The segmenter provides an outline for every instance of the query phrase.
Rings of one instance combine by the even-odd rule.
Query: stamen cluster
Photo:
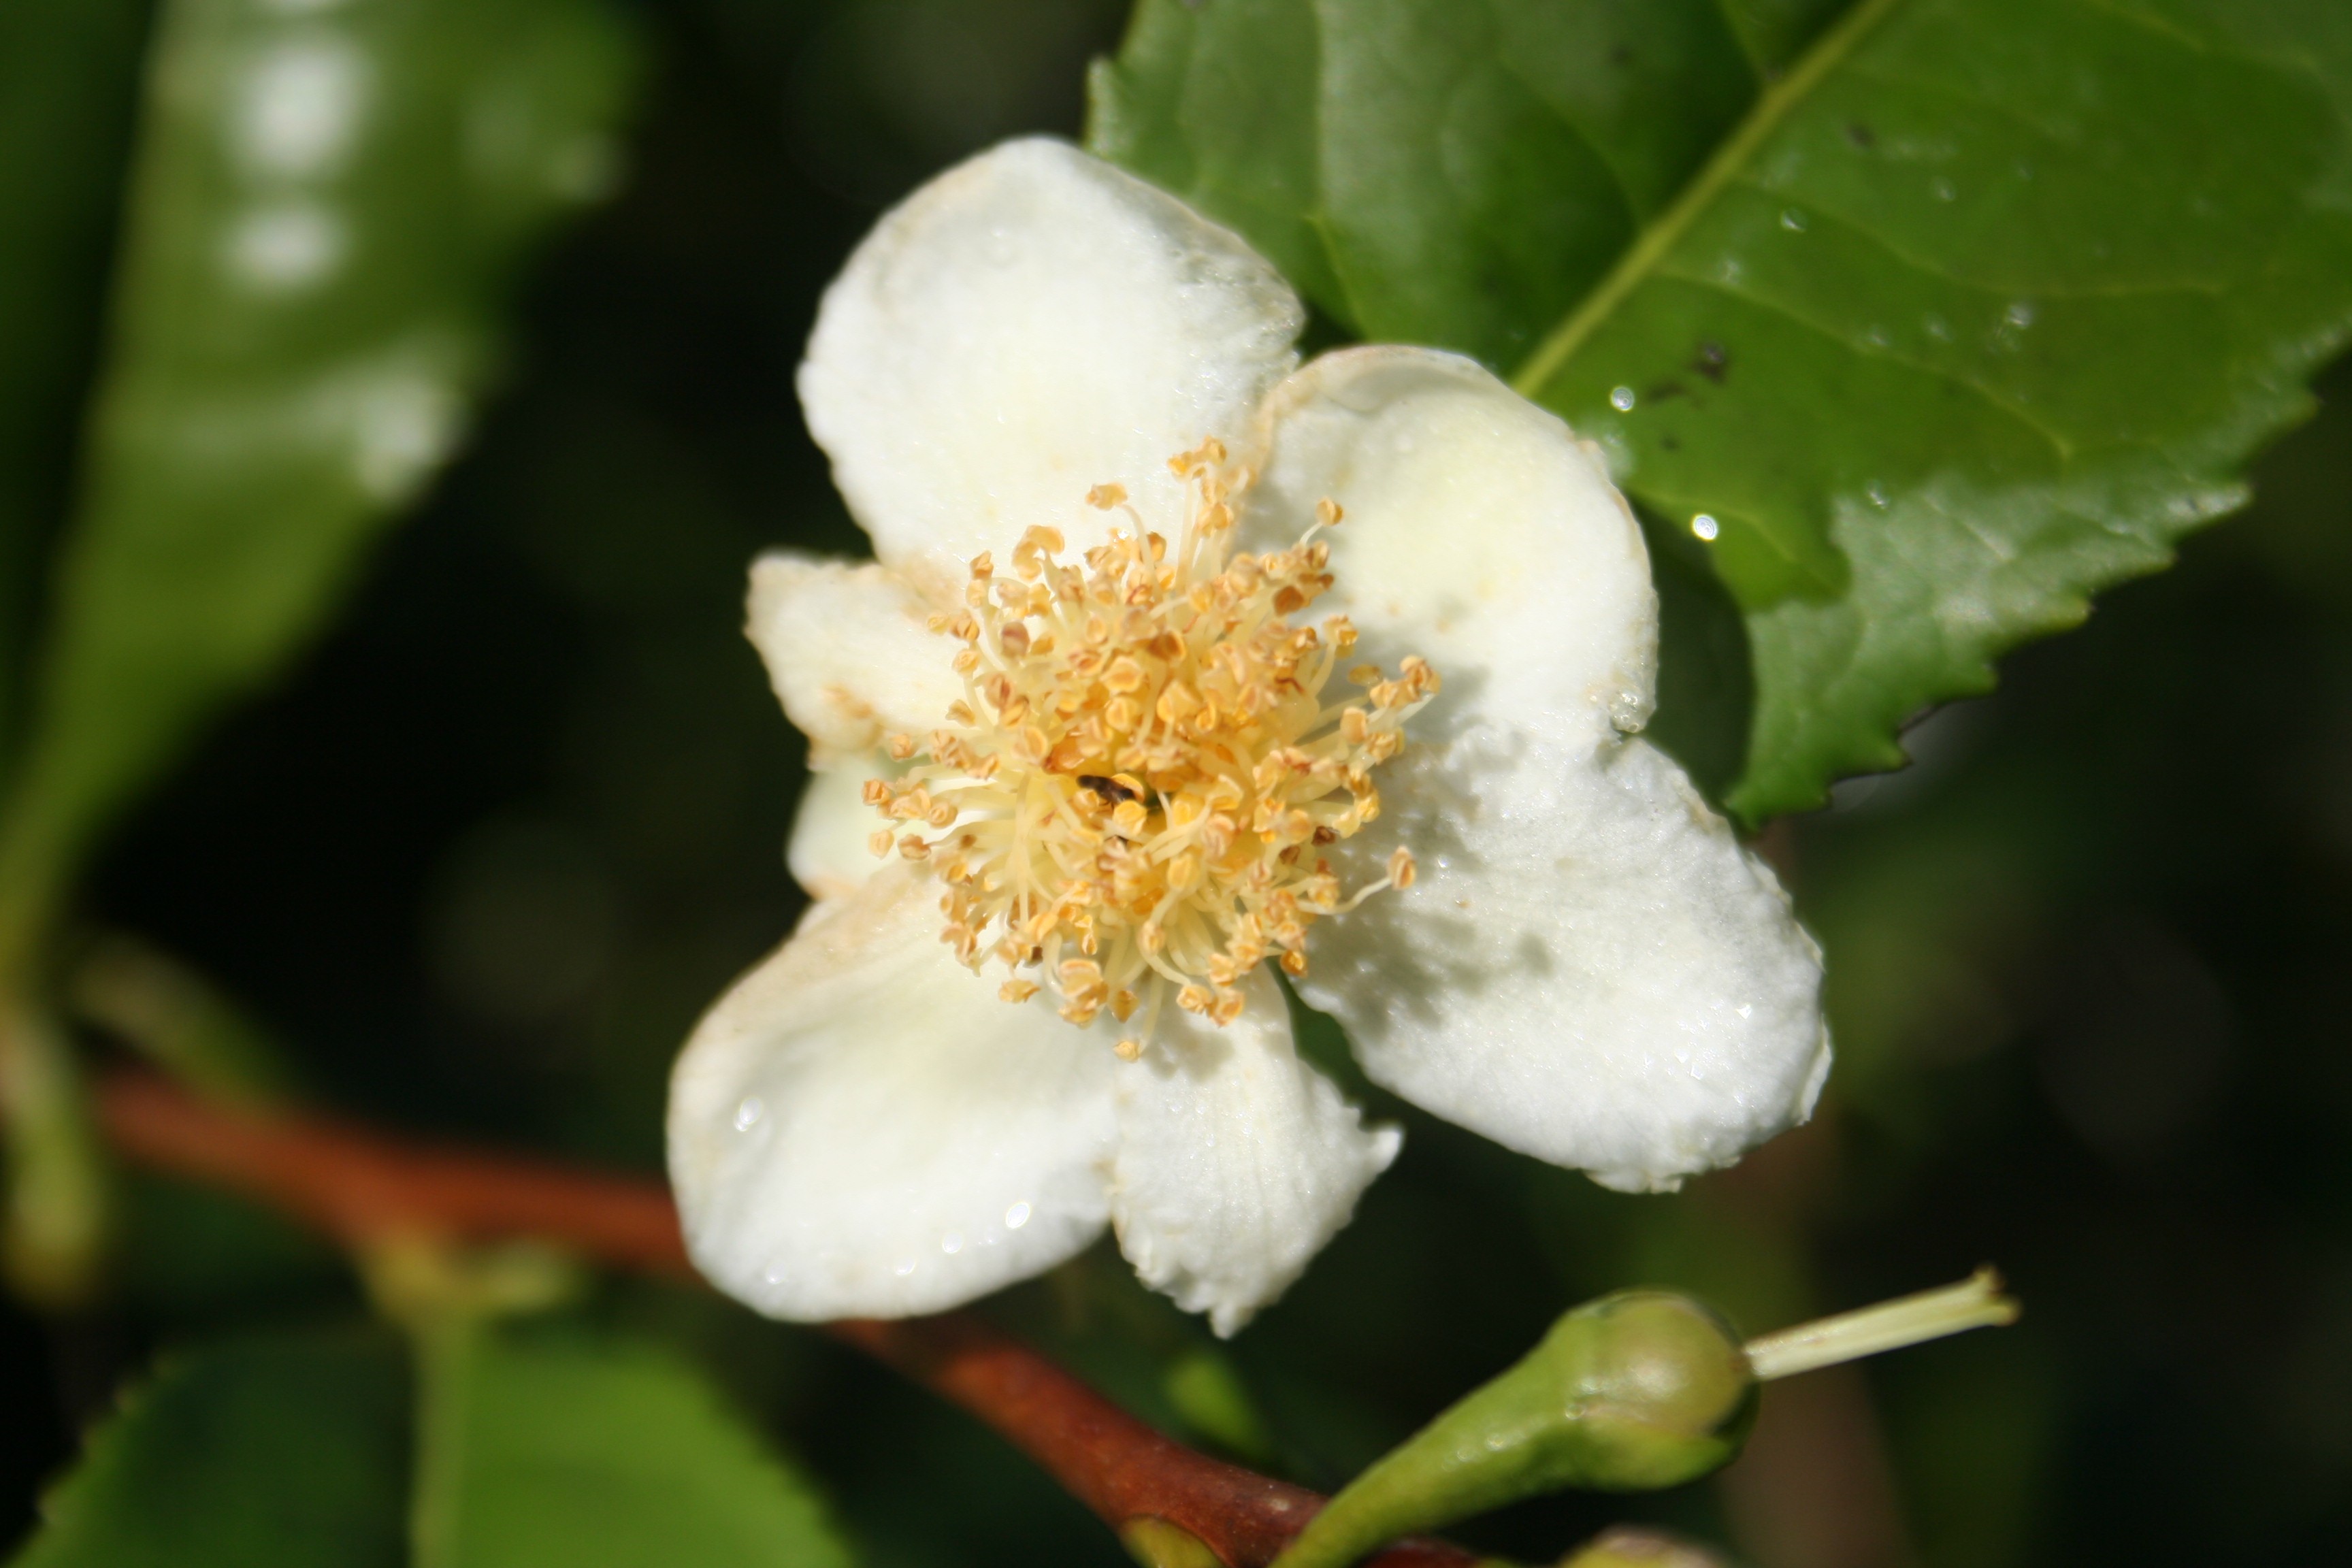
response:
[[[869,780],[865,797],[893,825],[871,836],[874,851],[929,864],[943,884],[944,940],[976,971],[992,958],[1015,972],[1000,994],[1020,1003],[1050,983],[1069,1022],[1086,1026],[1107,1008],[1123,1024],[1142,1014],[1118,1048],[1131,1059],[1151,1036],[1165,999],[1223,1026],[1242,1011],[1241,978],[1270,956],[1293,976],[1306,973],[1305,934],[1311,922],[1413,879],[1411,852],[1395,850],[1384,878],[1346,900],[1319,848],[1357,833],[1381,811],[1370,771],[1402,749],[1402,724],[1439,689],[1436,672],[1411,656],[1392,679],[1368,664],[1346,671],[1361,695],[1328,704],[1323,692],[1358,638],[1344,616],[1301,626],[1289,620],[1331,586],[1328,548],[1314,536],[1342,519],[1330,500],[1294,548],[1264,555],[1228,552],[1246,469],[1228,474],[1223,447],[1213,440],[1170,461],[1188,489],[1187,514],[1175,544],[1148,529],[1118,484],[1097,486],[1088,503],[1125,512],[1133,524],[1067,564],[1055,530],[1029,528],[1003,574],[986,552],[971,561],[962,612],[932,616],[931,628],[965,645],[952,658],[967,691],[927,738],[890,736],[892,758],[915,763],[896,780]]]

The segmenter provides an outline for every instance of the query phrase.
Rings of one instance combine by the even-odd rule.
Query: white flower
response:
[[[671,1170],[694,1258],[715,1283],[768,1314],[806,1320],[939,1310],[1055,1265],[1111,1225],[1143,1278],[1229,1333],[1295,1279],[1399,1149],[1297,1055],[1272,960],[1345,1026],[1369,1077],[1444,1118],[1622,1189],[1668,1188],[1803,1119],[1828,1069],[1817,957],[1772,878],[1636,730],[1652,706],[1656,608],[1640,531],[1591,447],[1465,359],[1416,349],[1353,349],[1295,368],[1300,306],[1270,266],[1178,202],[1064,144],[1005,144],[936,179],[883,220],[826,295],[799,383],[809,422],[879,563],[770,555],[753,568],[750,632],[815,764],[789,860],[816,902],[798,931],[703,1019],[677,1068],[669,1121]]]

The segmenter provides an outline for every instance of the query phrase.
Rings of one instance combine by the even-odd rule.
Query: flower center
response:
[[[1021,1003],[1051,983],[1069,1022],[1087,1026],[1106,1007],[1123,1024],[1142,1015],[1117,1048],[1131,1060],[1150,1037],[1166,1000],[1223,1026],[1242,1011],[1241,978],[1271,956],[1291,975],[1305,974],[1307,927],[1414,876],[1411,852],[1396,849],[1382,879],[1345,900],[1320,847],[1355,834],[1381,810],[1370,772],[1402,748],[1402,724],[1439,689],[1436,672],[1411,656],[1392,679],[1369,664],[1346,670],[1358,693],[1332,701],[1324,693],[1358,637],[1344,616],[1300,626],[1289,620],[1331,586],[1328,546],[1313,537],[1342,518],[1328,499],[1294,548],[1263,556],[1227,553],[1246,469],[1229,475],[1215,440],[1170,461],[1187,486],[1187,514],[1176,542],[1148,530],[1118,484],[1096,486],[1088,503],[1124,511],[1135,525],[1066,565],[1055,530],[1029,528],[1003,574],[986,552],[971,561],[963,613],[932,616],[931,628],[964,643],[952,660],[967,689],[927,739],[890,736],[891,756],[916,763],[897,780],[869,780],[865,797],[894,825],[871,836],[874,852],[926,863],[945,886],[943,938],[976,972],[991,958],[1015,972],[1000,994]]]

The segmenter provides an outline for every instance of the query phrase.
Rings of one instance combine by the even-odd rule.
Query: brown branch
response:
[[[233,1107],[197,1096],[150,1073],[118,1072],[100,1082],[98,1097],[99,1120],[112,1144],[141,1163],[238,1192],[307,1222],[354,1251],[402,1234],[423,1233],[467,1242],[537,1237],[615,1268],[674,1276],[692,1276],[673,1205],[662,1187],[636,1179],[573,1170],[503,1155],[411,1146],[363,1129],[323,1119]]]
[[[235,1191],[302,1219],[354,1250],[407,1234],[471,1241],[530,1238],[552,1241],[611,1267],[692,1278],[673,1205],[658,1184],[502,1155],[420,1147],[326,1119],[241,1110],[202,1099],[148,1073],[117,1072],[99,1086],[99,1117],[114,1147],[141,1164]],[[1208,1458],[1154,1431],[1035,1352],[969,1313],[919,1319],[830,1323],[825,1330],[958,1405],[999,1432],[1123,1535],[1140,1521],[1165,1521],[1208,1545],[1229,1568],[1263,1568],[1324,1502],[1321,1495]],[[1478,1559],[1447,1543],[1414,1541],[1389,1548],[1366,1568],[1472,1568]]]

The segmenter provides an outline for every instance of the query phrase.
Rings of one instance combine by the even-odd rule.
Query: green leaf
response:
[[[126,159],[147,5],[144,0],[14,0],[0,9],[0,761],[8,755],[8,731],[19,694],[29,575],[67,479],[78,394],[93,354],[121,167]]]
[[[14,1561],[14,1568],[399,1568],[405,1562],[402,1503],[405,1465],[407,1380],[397,1343],[375,1335],[317,1335],[243,1341],[165,1358],[155,1377],[90,1436],[83,1459],[44,1501],[45,1524]]]
[[[93,835],[223,701],[262,680],[321,619],[369,539],[417,493],[456,446],[495,362],[500,310],[529,239],[608,182],[628,56],[615,20],[600,0],[378,0],[333,7],[164,0],[152,46],[106,369],[89,431],[78,519],[62,552],[37,677],[36,722],[0,837],[0,959],[41,924]]]
[[[1727,801],[1748,819],[1817,804],[1838,774],[1900,765],[1896,727],[1927,704],[1989,689],[2001,651],[2082,619],[2093,592],[2167,563],[2178,537],[2242,501],[2241,464],[2311,405],[2304,383],[2352,330],[2352,16],[2331,0],[1864,0],[1818,35],[1822,7],[1795,5],[1708,29],[1709,6],[1367,0],[1313,7],[1307,44],[1268,39],[1310,69],[1287,84],[1303,125],[1280,168],[1253,182],[1239,157],[1203,175],[1225,130],[1183,115],[1250,56],[1238,9],[1150,0],[1118,64],[1097,73],[1094,145],[1197,200],[1284,257],[1297,232],[1255,216],[1293,189],[1309,198],[1282,210],[1321,239],[1337,295],[1316,297],[1368,337],[1431,342],[1482,355],[1606,447],[1627,492],[1667,526],[1713,533],[1711,561],[1746,622],[1756,700],[1743,771]]]
[[[1118,59],[1095,68],[1089,145],[1242,230],[1324,311],[1369,339],[1444,344],[1505,366],[1517,362],[1605,272],[1643,223],[1664,209],[1756,94],[1759,70],[1776,68],[1835,6],[1834,0],[1143,0]]]
[[[1315,81],[1319,68],[1318,27],[1308,0],[1228,0],[1209,8],[1140,0],[1119,58],[1097,61],[1089,75],[1089,146],[1241,230],[1303,293],[1351,330],[1359,324],[1341,289],[1319,224]]]
[[[731,1568],[846,1568],[852,1561],[807,1484],[732,1414],[696,1372],[650,1345],[569,1342],[475,1324],[453,1324],[427,1331],[423,1340],[425,1385],[415,1519],[416,1568],[672,1568],[677,1564],[728,1564]]]

